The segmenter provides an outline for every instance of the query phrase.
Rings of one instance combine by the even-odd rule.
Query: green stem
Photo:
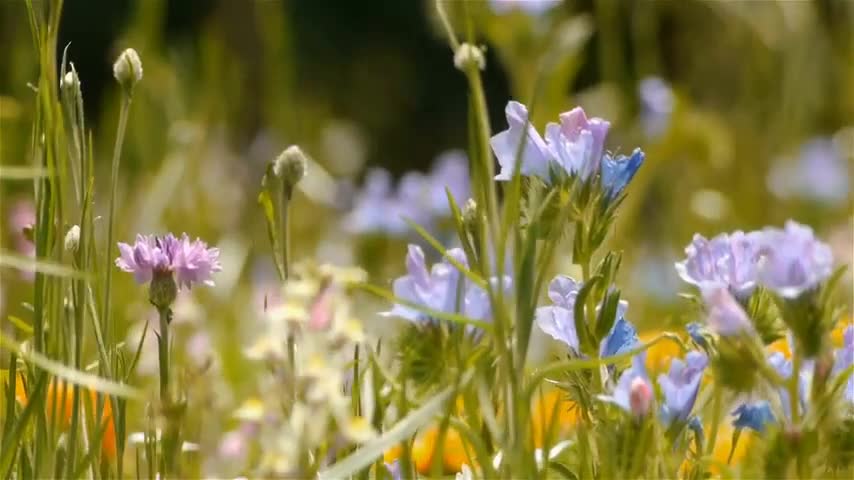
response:
[[[169,308],[158,308],[159,318],[159,336],[158,340],[159,356],[160,392],[160,396],[161,402],[164,406],[169,404],[169,323],[171,312]]]
[[[713,453],[717,438],[723,410],[723,392],[718,385],[714,386],[713,410],[712,427],[708,442],[706,446],[706,457]]]
[[[801,415],[799,403],[799,373],[801,369],[802,360],[801,355],[800,348],[794,346],[792,354],[792,374],[787,383],[790,406],[792,425],[796,427],[800,424],[800,419]]]
[[[113,266],[113,248],[115,208],[121,152],[127,125],[128,114],[131,102],[131,97],[125,93],[120,111],[116,138],[111,167],[110,199],[107,220],[107,236],[105,260],[105,286],[103,304],[103,310],[101,315],[102,327],[105,343],[108,347],[113,345],[112,329],[110,325],[111,297],[111,281]]]
[[[281,252],[283,268],[284,281],[288,280],[290,272],[289,262],[290,260],[290,223],[289,208],[292,192],[291,187],[284,186],[281,193],[279,209],[280,228],[282,229],[282,239]]]

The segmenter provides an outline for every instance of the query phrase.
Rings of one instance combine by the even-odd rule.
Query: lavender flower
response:
[[[843,342],[843,346],[835,352],[835,364],[832,372],[834,376],[840,375],[854,363],[854,326],[848,326],[844,333]],[[854,375],[849,375],[848,379],[845,385],[843,396],[849,403],[854,403]]]
[[[674,107],[675,99],[672,91],[669,85],[660,77],[647,77],[641,81],[638,90],[641,107],[641,118],[646,136],[651,138],[660,136],[667,130]]]
[[[641,353],[632,358],[632,366],[622,373],[612,395],[599,395],[598,399],[617,405],[627,412],[639,417],[649,412],[652,400],[652,387],[645,368],[645,353]]]
[[[435,228],[439,219],[450,215],[450,209],[445,190],[447,186],[458,203],[464,202],[470,196],[468,165],[468,160],[463,152],[454,150],[443,153],[438,157],[429,175],[414,171],[406,173],[395,188],[390,174],[385,169],[373,169],[368,172],[363,189],[354,196],[351,202],[353,207],[344,220],[344,229],[355,234],[382,233],[397,236],[404,236],[411,229],[404,219],[408,219],[430,230]]]
[[[664,404],[662,408],[662,416],[665,423],[670,424],[674,421],[685,421],[693,408],[708,359],[706,355],[697,351],[691,351],[686,355],[685,362],[679,359],[673,359],[668,375],[660,374],[658,379],[664,398]]]
[[[610,123],[598,117],[588,119],[582,107],[577,107],[560,115],[560,125],[551,123],[546,126],[546,137],[550,151],[557,164],[561,166],[568,174],[579,177],[582,181],[586,181],[599,172],[601,160],[604,152],[604,143],[610,127]]]
[[[569,276],[559,275],[553,279],[549,286],[548,295],[554,305],[536,308],[535,318],[537,325],[542,331],[556,340],[562,342],[576,353],[580,353],[580,344],[575,326],[574,315],[575,302],[582,284]],[[633,325],[624,318],[629,303],[621,300],[617,309],[616,320],[609,333],[602,341],[600,345],[600,356],[604,357],[616,355],[622,353],[635,346],[638,341],[637,332]]]
[[[722,233],[709,240],[696,233],[691,244],[685,248],[686,260],[675,264],[676,271],[683,281],[701,288],[716,286],[725,286],[739,298],[744,299],[751,294],[757,283],[757,267],[762,245],[762,234],[758,232],[746,233],[737,231],[730,234]]]
[[[185,233],[179,240],[170,233],[162,237],[138,235],[134,244],[118,243],[121,256],[116,259],[116,265],[125,272],[132,273],[139,284],[151,282],[154,277],[160,275],[173,275],[178,287],[191,288],[193,284],[198,283],[213,286],[212,274],[221,270],[219,259],[219,250],[215,248],[208,248],[206,243],[198,239],[192,242]]]
[[[843,152],[831,138],[818,137],[809,141],[802,146],[797,159],[780,158],[772,167],[767,178],[767,186],[774,195],[781,199],[796,198],[805,198],[831,205],[835,205],[845,201],[849,195],[849,180],[850,176]]]
[[[508,125],[508,129],[497,134],[492,137],[490,143],[501,167],[499,174],[495,176],[496,180],[507,181],[511,180],[514,170],[520,143],[524,141],[524,145],[520,157],[521,162],[520,175],[536,176],[548,182],[552,154],[542,137],[530,123],[527,108],[521,103],[514,101],[509,101],[505,109]]]
[[[757,401],[759,402],[745,403],[740,405],[731,413],[736,416],[732,424],[738,429],[749,428],[759,433],[765,432],[765,425],[776,420],[772,412],[769,404],[765,401]]]
[[[819,283],[831,275],[833,268],[833,254],[828,245],[816,239],[811,228],[791,220],[786,223],[785,229],[767,228],[763,231],[763,243],[762,247],[763,261],[759,271],[759,278],[764,285],[784,298],[797,298],[803,293],[817,287]]]
[[[615,158],[607,153],[602,160],[602,170],[601,177],[602,187],[608,200],[612,201],[621,194],[633,177],[644,161],[645,155],[638,147],[633,152],[630,157],[619,155]]]
[[[753,327],[747,314],[741,306],[727,289],[722,287],[708,287],[701,290],[707,307],[708,313],[707,323],[712,331],[717,334],[723,336],[732,336],[744,332],[753,332]]]
[[[416,245],[410,245],[406,259],[407,274],[395,280],[392,286],[395,296],[435,311],[449,313],[459,313],[471,319],[485,321],[491,320],[492,316],[491,306],[488,296],[484,290],[469,280],[451,263],[446,258],[436,264],[428,271],[422,249]],[[387,316],[397,316],[419,324],[432,323],[434,319],[410,306],[395,304],[391,311],[382,313]],[[447,254],[463,265],[467,265],[465,254],[461,249],[449,249]],[[504,288],[509,288],[511,282],[508,276],[504,278]]]

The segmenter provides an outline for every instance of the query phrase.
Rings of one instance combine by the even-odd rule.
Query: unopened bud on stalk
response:
[[[79,91],[80,87],[80,82],[76,72],[72,70],[67,72],[63,77],[60,82],[60,88],[63,92],[67,92],[74,97]]]
[[[65,237],[64,244],[65,250],[72,253],[76,252],[79,246],[80,236],[80,227],[77,225],[73,225],[68,231]]]
[[[454,64],[457,69],[464,71],[471,67],[474,67],[482,71],[485,67],[485,57],[481,48],[467,43],[462,43],[457,49],[454,54]]]
[[[632,413],[637,417],[642,417],[649,413],[652,402],[652,390],[650,385],[645,379],[638,377],[633,380],[630,387],[630,393],[629,402]]]
[[[474,199],[468,199],[463,208],[461,213],[463,224],[467,230],[472,231],[477,224],[478,216],[477,205]]]
[[[143,78],[143,70],[140,57],[136,51],[132,48],[128,48],[121,53],[113,65],[113,72],[116,79],[123,88],[127,94],[131,93],[135,84]]]
[[[164,310],[171,307],[177,296],[177,285],[171,272],[165,271],[159,271],[155,270],[153,274],[152,280],[149,287],[149,302],[160,310]]]
[[[291,189],[295,187],[302,179],[306,175],[307,167],[307,158],[303,151],[297,145],[291,145],[286,149],[274,160],[273,167],[273,172],[276,177],[282,180],[286,188]]]

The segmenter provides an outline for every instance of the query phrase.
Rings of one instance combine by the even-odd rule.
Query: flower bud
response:
[[[478,210],[477,205],[474,199],[468,199],[463,208],[461,213],[463,224],[468,231],[473,231],[475,226],[477,225],[478,217]]]
[[[485,68],[485,59],[482,48],[466,43],[462,43],[457,49],[454,54],[454,64],[457,69],[464,71],[472,67],[482,70]]]
[[[149,299],[150,303],[159,309],[165,309],[171,307],[177,296],[177,285],[171,272],[165,271],[155,271],[152,278],[149,289]]]
[[[80,83],[79,78],[74,70],[70,70],[63,77],[60,82],[60,90],[64,92],[68,92],[73,98],[78,93],[80,89]]]
[[[77,251],[79,245],[80,237],[80,227],[77,225],[73,225],[68,231],[65,237],[64,242],[64,246],[66,251],[73,253]]]
[[[127,94],[131,93],[135,84],[143,78],[143,70],[140,58],[137,52],[133,48],[128,48],[121,53],[113,65],[113,72],[116,79],[123,88]]]
[[[643,378],[637,377],[631,382],[629,401],[632,413],[636,416],[639,417],[645,416],[650,411],[652,402],[652,390],[650,384]]]
[[[307,158],[303,151],[297,145],[291,145],[286,149],[274,160],[273,167],[273,172],[276,177],[281,179],[284,183],[285,187],[291,189],[296,186],[306,174],[307,168]]]

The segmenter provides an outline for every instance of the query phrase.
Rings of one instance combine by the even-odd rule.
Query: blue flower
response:
[[[539,328],[554,339],[563,343],[576,353],[580,353],[580,347],[574,319],[575,302],[579,291],[583,284],[568,276],[560,275],[553,279],[549,286],[548,295],[554,305],[536,308],[535,320]],[[609,333],[602,341],[600,345],[600,357],[612,356],[629,350],[638,344],[638,336],[635,327],[624,318],[629,303],[620,300],[616,314],[616,320]]]
[[[727,289],[723,287],[707,287],[702,290],[702,294],[705,301],[708,313],[707,322],[710,329],[715,333],[722,336],[730,336],[737,335],[743,332],[749,333],[754,331],[752,324],[747,314],[741,306]]]
[[[662,408],[662,419],[665,424],[670,424],[674,421],[685,421],[689,416],[695,402],[705,367],[709,363],[706,355],[697,351],[692,351],[687,354],[684,362],[678,358],[672,361],[668,375],[662,374],[657,378],[664,397],[664,404]]]
[[[512,179],[520,143],[525,142],[520,157],[522,163],[520,167],[520,174],[527,176],[536,176],[546,181],[549,181],[549,172],[552,155],[543,139],[529,121],[529,115],[526,106],[516,101],[509,101],[505,109],[508,125],[508,129],[493,136],[489,142],[499,162],[501,169],[495,180],[508,181]]]
[[[490,5],[493,11],[498,14],[502,14],[518,9],[530,15],[542,15],[550,9],[560,4],[562,0],[490,0]]]
[[[638,147],[632,153],[630,157],[623,155],[619,155],[615,158],[608,154],[604,155],[602,162],[601,182],[603,190],[608,200],[611,201],[618,197],[624,190],[644,161],[645,155]]]
[[[560,115],[560,124],[550,123],[546,126],[546,139],[554,161],[559,166],[568,174],[586,181],[594,176],[600,169],[606,137],[610,127],[610,123],[598,117],[588,118],[582,107],[577,107]]]
[[[416,245],[409,245],[406,260],[407,275],[397,278],[392,285],[395,296],[432,310],[448,313],[459,313],[473,320],[491,321],[492,316],[491,306],[488,295],[483,289],[469,280],[451,263],[445,258],[428,270],[422,249]],[[410,306],[395,304],[391,311],[382,313],[386,316],[397,316],[419,324],[432,323],[434,319]],[[446,254],[464,266],[468,265],[462,249],[449,249]],[[503,284],[505,288],[510,288],[511,280],[506,276]]]
[[[759,273],[761,283],[782,297],[791,299],[799,297],[802,293],[816,288],[820,282],[830,276],[833,270],[833,255],[829,246],[815,238],[811,228],[789,219],[784,229],[766,228],[762,234],[763,243],[762,248],[763,261]]]
[[[818,137],[810,140],[803,145],[797,159],[779,158],[772,166],[767,177],[767,187],[777,198],[786,199],[794,197],[812,200],[829,205],[837,205],[846,201],[849,197],[850,181],[849,167],[842,149],[832,138]]]
[[[614,390],[611,395],[599,395],[598,399],[617,405],[625,411],[636,416],[642,416],[649,412],[652,402],[653,391],[645,367],[645,351],[632,358],[632,366],[622,373]]]
[[[621,301],[617,313],[617,318],[608,335],[602,341],[600,347],[600,357],[608,357],[618,355],[626,352],[637,346],[639,342],[638,334],[636,329],[629,321],[624,318],[624,314],[627,307],[627,302]]]
[[[739,429],[748,428],[760,433],[764,432],[766,423],[776,421],[769,404],[765,400],[752,403],[744,403],[735,409],[732,414],[737,416],[733,422],[734,426]]]
[[[690,245],[685,248],[686,260],[675,264],[675,269],[682,280],[701,289],[712,286],[725,286],[738,298],[745,299],[752,293],[756,286],[758,274],[758,264],[763,243],[763,236],[761,232],[748,232],[736,231],[730,234],[722,233],[708,240],[701,235],[695,234]]]
[[[664,80],[659,77],[647,77],[641,81],[638,90],[641,106],[641,118],[644,130],[648,138],[657,137],[666,132],[669,125],[671,116],[673,112],[675,100],[673,93],[670,87]]]
[[[689,335],[694,342],[699,346],[704,348],[708,348],[708,343],[706,339],[703,334],[705,329],[699,323],[693,322],[686,325],[686,329]]]

